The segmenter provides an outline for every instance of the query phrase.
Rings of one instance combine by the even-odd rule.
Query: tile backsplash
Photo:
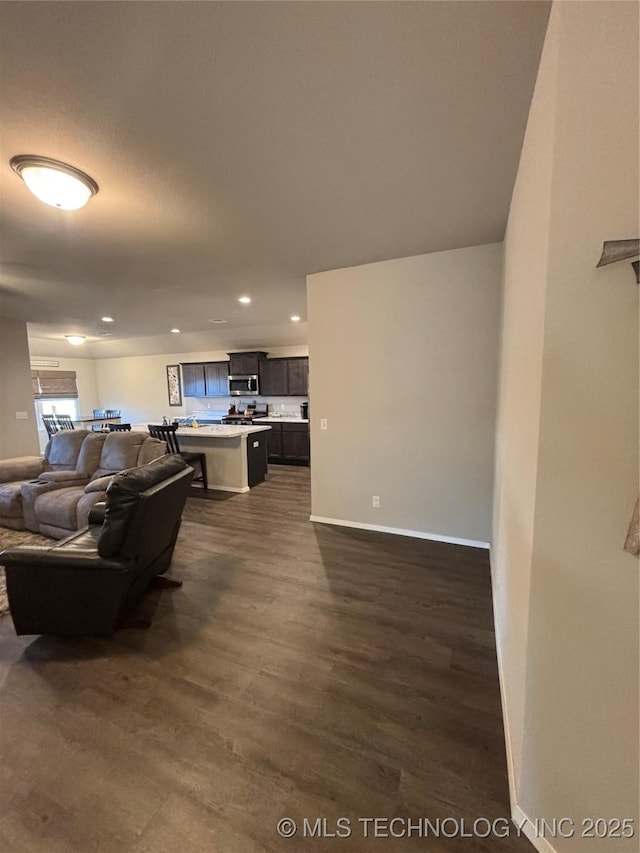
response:
[[[269,412],[300,414],[300,405],[309,397],[270,397],[258,396],[254,398],[249,397],[207,398],[185,398],[184,403],[186,413],[190,415],[195,412],[205,414],[210,412],[212,417],[217,413],[227,413],[232,403],[244,408],[255,401],[259,411],[267,408]]]

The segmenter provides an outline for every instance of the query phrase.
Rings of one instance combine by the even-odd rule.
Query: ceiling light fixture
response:
[[[176,334],[180,333],[180,329],[176,328],[172,328],[170,331],[171,333]]]
[[[105,316],[101,318],[102,322],[109,323],[110,323],[114,322],[113,318],[109,316]]]
[[[85,336],[77,335],[66,335],[65,337],[69,344],[76,346],[83,344],[87,338]]]
[[[294,315],[290,317],[290,320],[293,322],[299,322],[301,319],[301,317],[297,315]]]
[[[213,324],[224,324],[228,322],[226,319],[221,319],[215,318],[213,319],[209,319],[209,322]]]
[[[70,165],[50,158],[31,155],[18,155],[10,159],[10,166],[22,179],[30,191],[41,201],[62,210],[77,210],[86,205],[90,198],[98,192],[98,185],[89,175]]]
[[[247,296],[243,296],[238,299],[239,302],[243,304],[247,304],[251,303],[251,298]]]

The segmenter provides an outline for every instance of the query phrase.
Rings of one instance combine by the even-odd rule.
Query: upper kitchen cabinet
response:
[[[228,362],[211,362],[207,363],[192,363],[182,364],[183,382],[183,393],[185,397],[203,398],[208,397],[227,397],[229,392],[228,387]]]
[[[205,397],[227,397],[229,393],[228,375],[229,377],[228,362],[218,362],[214,363],[204,363],[205,375]]]
[[[264,359],[260,365],[260,394],[263,396],[286,396],[289,394],[288,385],[287,359]]]
[[[186,397],[205,397],[205,375],[204,364],[195,364],[182,364],[183,384],[183,395]]]
[[[276,358],[263,360],[260,365],[260,395],[277,397],[284,396],[308,396],[308,357],[294,357],[292,358]]]
[[[255,351],[253,352],[229,353],[229,375],[234,376],[259,375],[260,363],[267,357],[267,352]]]
[[[307,357],[301,358],[291,358],[287,359],[288,393],[291,396],[308,396],[308,379],[309,361]]]

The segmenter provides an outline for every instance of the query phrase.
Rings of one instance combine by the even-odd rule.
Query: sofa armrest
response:
[[[39,476],[43,470],[44,464],[42,457],[34,456],[26,456],[9,459],[0,460],[0,483],[14,482],[33,479]]]
[[[102,502],[97,503],[90,509],[88,517],[88,524],[102,525],[104,523],[106,515],[106,502],[102,501]]]
[[[107,570],[124,573],[129,570],[131,564],[127,561],[100,557],[94,549],[66,548],[62,546],[23,546],[5,550],[0,555],[0,564],[8,567],[12,566],[29,567],[45,567],[52,570],[58,569],[95,570]]]
[[[42,482],[61,483],[65,486],[78,485],[83,485],[87,483],[89,479],[89,475],[81,472],[71,471],[45,471],[38,475],[38,481]]]
[[[98,478],[89,482],[84,489],[85,493],[96,492],[101,491],[105,493],[114,475],[110,474]]]

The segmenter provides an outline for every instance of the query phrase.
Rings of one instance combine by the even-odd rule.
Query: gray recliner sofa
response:
[[[63,538],[86,526],[91,508],[97,503],[105,500],[106,490],[114,474],[146,464],[166,454],[166,444],[143,433],[135,432],[113,432],[108,434],[98,434],[102,441],[89,447],[85,457],[83,474],[67,481],[48,478],[45,472],[36,482],[24,482],[21,487],[24,521],[27,529],[54,538]],[[76,467],[80,469],[82,451]]]
[[[168,455],[151,463],[119,474],[112,478],[106,494],[106,503],[93,507],[88,528],[48,547],[18,547],[0,552],[0,565],[6,566],[7,587],[12,617],[17,634],[52,634],[56,635],[111,634],[123,623],[129,610],[138,602],[151,582],[166,571],[170,565],[193,472],[179,455]],[[167,579],[163,586],[178,587],[180,582]]]
[[[22,485],[30,480],[39,479],[54,484],[68,485],[88,481],[91,474],[96,469],[106,436],[86,430],[72,430],[58,432],[51,437],[42,456],[29,456],[0,460],[0,526],[21,530],[25,528],[22,493]]]

